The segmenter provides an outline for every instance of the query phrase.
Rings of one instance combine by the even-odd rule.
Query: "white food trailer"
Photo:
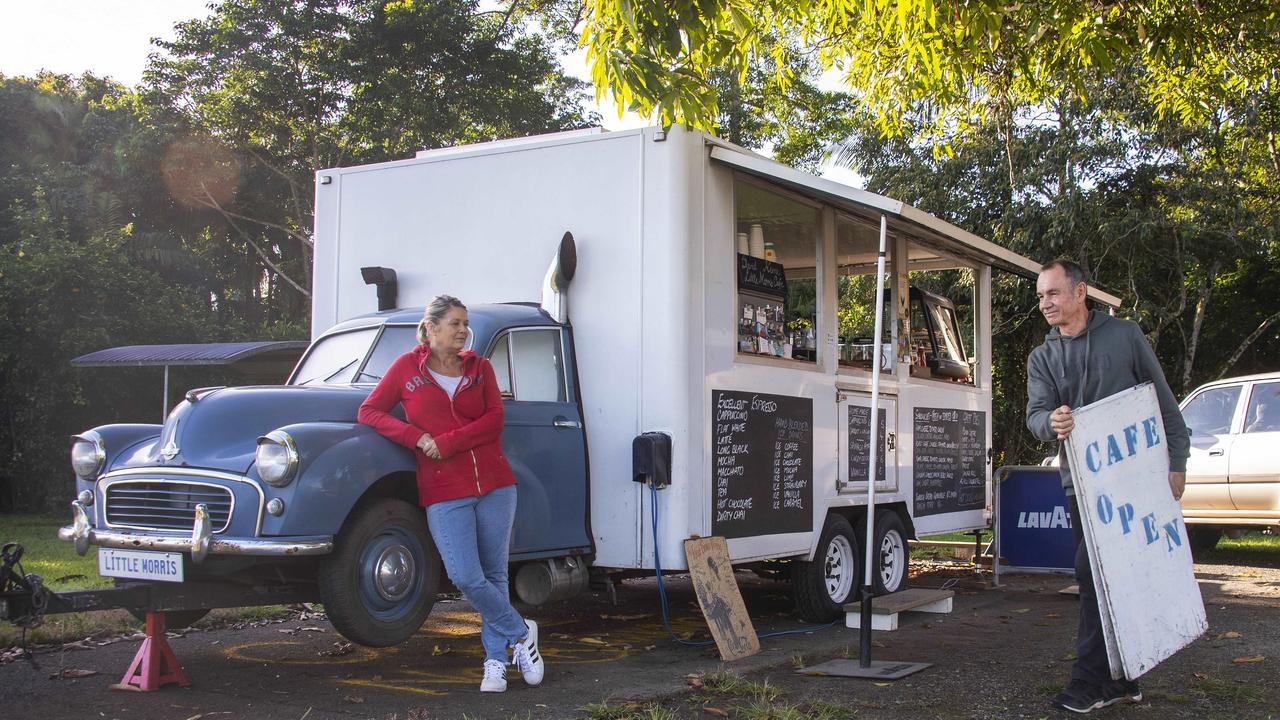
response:
[[[543,296],[544,272],[566,230],[577,240],[577,273],[566,293],[589,456],[590,514],[596,569],[653,569],[652,512],[660,517],[658,544],[664,569],[685,569],[682,541],[692,536],[725,536],[734,563],[797,559],[793,576],[805,615],[822,617],[857,592],[867,486],[872,371],[881,357],[877,495],[878,582],[891,591],[904,585],[907,537],[987,527],[991,505],[991,276],[993,267],[1033,278],[1040,265],[906,204],[798,171],[708,135],[678,127],[614,132],[586,130],[422,152],[412,159],[317,172],[313,335],[377,307],[359,268],[382,265],[397,270],[400,306],[422,305],[441,292],[469,303],[538,302]],[[633,481],[632,440],[653,431],[672,438],[671,478],[652,509],[649,488]],[[884,218],[888,251],[884,333],[873,338],[876,257]],[[970,296],[943,298],[927,291],[936,286],[972,288]],[[1114,305],[1117,299],[1091,289],[1095,297]]]

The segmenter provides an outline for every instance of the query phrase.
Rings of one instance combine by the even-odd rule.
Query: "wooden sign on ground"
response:
[[[760,649],[759,642],[743,602],[729,557],[726,540],[722,537],[693,538],[684,542],[688,567],[698,600],[722,659],[728,661],[740,659],[758,653]]]
[[[1189,542],[1180,507],[1169,489],[1168,445],[1155,391],[1150,384],[1144,384],[1073,411],[1074,427],[1067,444],[1073,481],[1099,601],[1105,641],[1112,672],[1134,680],[1205,632],[1207,625],[1202,599],[1193,570]]]

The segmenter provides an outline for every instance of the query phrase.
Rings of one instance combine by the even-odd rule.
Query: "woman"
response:
[[[416,450],[418,496],[426,511],[429,528],[450,579],[482,617],[481,639],[486,654],[481,692],[505,692],[508,645],[512,647],[512,659],[529,685],[538,685],[543,679],[544,663],[537,648],[537,623],[523,619],[510,603],[508,587],[508,551],[517,500],[515,479],[498,441],[503,427],[503,406],[494,371],[486,359],[465,348],[469,331],[467,309],[457,298],[442,294],[430,302],[416,331],[420,344],[395,360],[359,410],[358,419],[393,441]],[[407,423],[389,413],[398,403],[403,405]]]

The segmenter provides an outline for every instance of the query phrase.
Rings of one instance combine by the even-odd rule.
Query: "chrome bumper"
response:
[[[58,539],[74,543],[77,554],[85,555],[90,545],[102,547],[190,553],[194,561],[198,563],[208,554],[221,555],[266,556],[280,557],[324,555],[333,551],[333,536],[327,536],[287,539],[227,538],[211,535],[208,522],[201,522],[203,506],[198,506],[195,525],[191,536],[165,536],[95,528],[90,525],[86,508],[78,501],[72,501],[73,524],[59,528]]]

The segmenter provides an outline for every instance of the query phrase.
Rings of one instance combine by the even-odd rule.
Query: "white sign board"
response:
[[[1186,527],[1178,503],[1172,496],[1168,482],[1169,464],[1163,424],[1154,387],[1148,382],[1073,411],[1075,426],[1067,442],[1071,472],[1098,596],[1107,651],[1113,674],[1134,680],[1205,632],[1207,623],[1201,595],[1195,579]]]

